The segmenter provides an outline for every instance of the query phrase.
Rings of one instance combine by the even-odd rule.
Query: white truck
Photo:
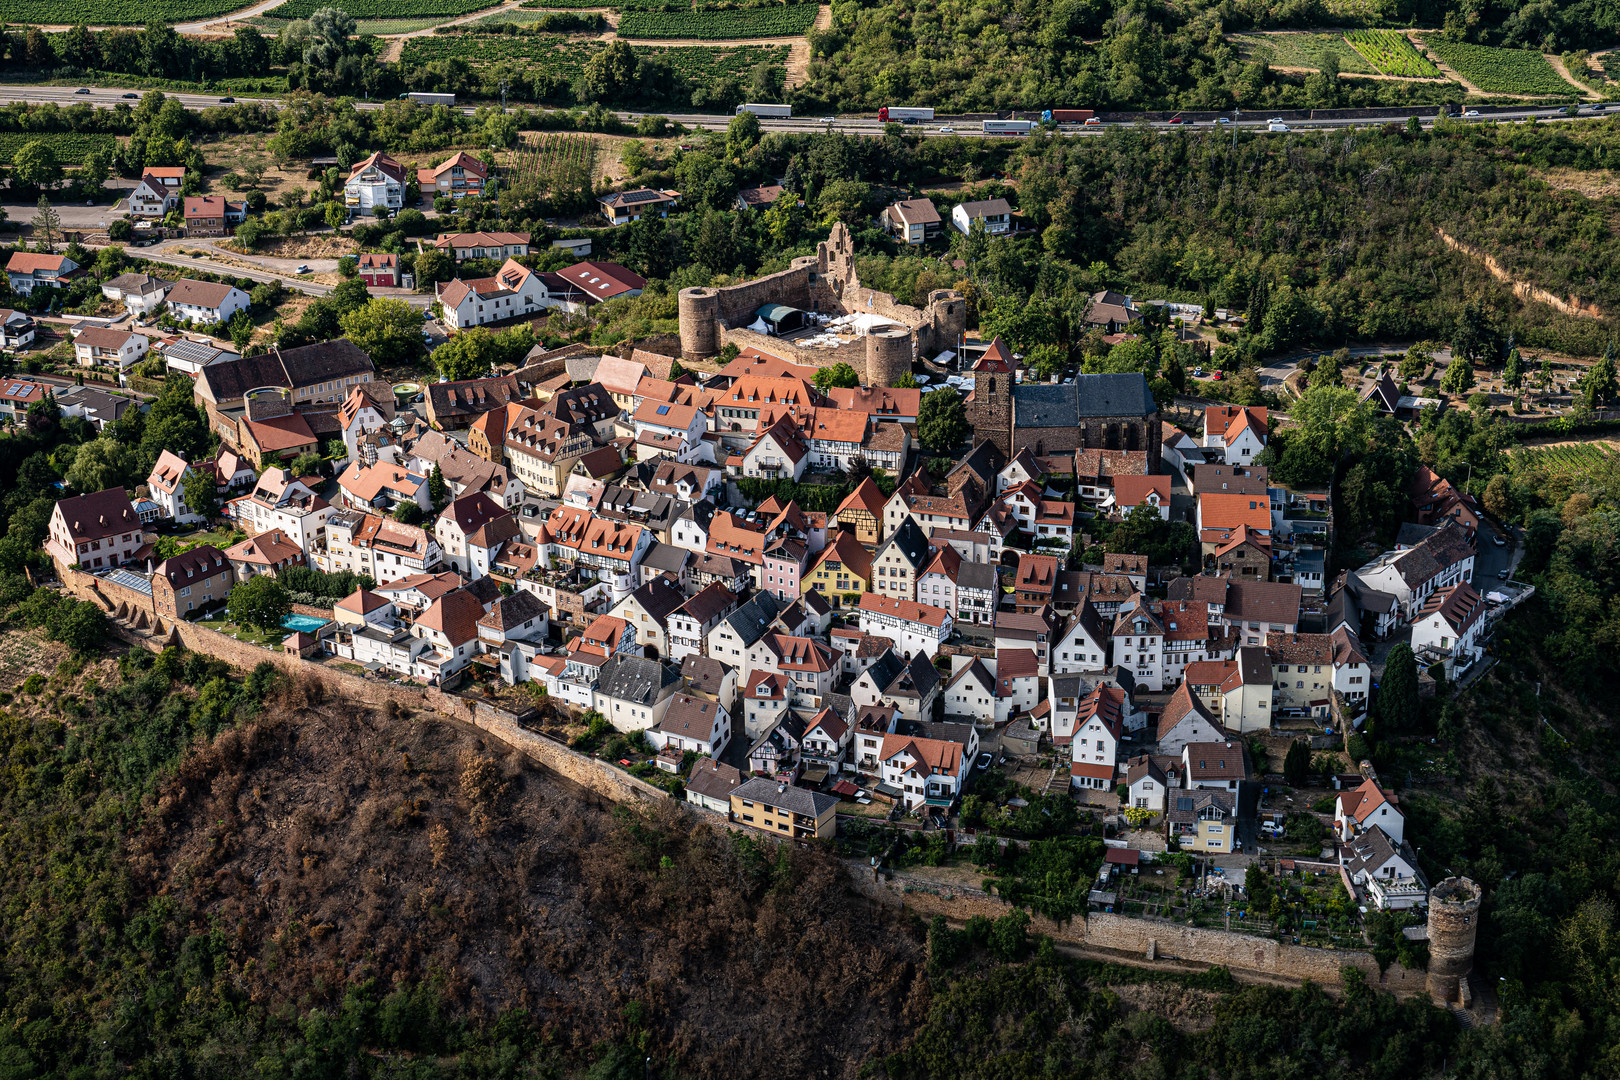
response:
[[[983,133],[987,135],[997,134],[1004,135],[1027,135],[1036,128],[1038,122],[1027,120],[984,120],[983,125]]]
[[[414,101],[420,104],[431,106],[438,105],[455,106],[455,95],[450,93],[408,92],[399,96],[400,98]]]
[[[792,116],[791,105],[753,103],[743,103],[736,108],[736,114],[741,115],[746,112],[750,112],[761,118],[788,118]]]
[[[935,110],[931,107],[908,107],[886,106],[879,109],[879,122],[897,122],[906,124],[933,121],[935,117]]]

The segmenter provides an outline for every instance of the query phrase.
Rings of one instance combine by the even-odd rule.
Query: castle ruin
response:
[[[1432,999],[1441,1004],[1468,1007],[1470,996],[1467,979],[1473,968],[1473,958],[1482,892],[1479,886],[1467,878],[1449,877],[1430,890],[1427,930],[1430,957],[1427,972],[1427,987]]]
[[[817,255],[795,258],[788,270],[732,286],[686,288],[678,294],[682,359],[700,359],[715,355],[728,344],[757,349],[812,368],[847,362],[869,386],[890,386],[901,375],[911,371],[914,360],[956,348],[966,327],[966,300],[956,289],[931,290],[926,310],[899,303],[892,295],[862,287],[856,270],[852,236],[844,224],[838,223],[817,247]],[[870,316],[860,331],[828,333],[813,326],[798,326],[782,334],[762,333],[750,328],[758,323],[761,310],[776,305],[806,313],[831,316]]]

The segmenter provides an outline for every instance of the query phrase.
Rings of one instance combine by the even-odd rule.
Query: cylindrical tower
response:
[[[955,289],[935,289],[929,293],[929,314],[933,335],[932,348],[935,353],[948,349],[955,350],[966,328],[967,306],[965,297]]]
[[[1468,878],[1451,877],[1442,881],[1430,891],[1427,927],[1430,959],[1427,974],[1427,987],[1434,1001],[1444,1004],[1462,1002],[1462,984],[1472,969],[1481,894],[1480,888]]]
[[[912,333],[907,329],[899,326],[882,326],[871,329],[866,336],[867,348],[866,381],[868,385],[889,387],[903,374],[910,372],[913,355]]]
[[[678,295],[678,317],[683,359],[700,359],[715,355],[720,351],[719,314],[719,299],[717,289],[703,287],[682,289]]]

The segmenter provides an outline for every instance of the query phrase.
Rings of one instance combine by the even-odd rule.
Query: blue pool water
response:
[[[299,614],[289,614],[283,618],[281,624],[284,628],[294,631],[300,631],[313,634],[331,620]]]

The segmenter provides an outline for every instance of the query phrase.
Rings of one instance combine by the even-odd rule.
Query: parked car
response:
[[[1223,371],[1217,370],[1212,373],[1211,378],[1214,381],[1221,381],[1223,378]]]
[[[975,764],[975,768],[980,771],[984,771],[990,767],[993,759],[990,753],[986,752],[980,754],[976,760]]]
[[[312,273],[310,267],[306,264],[300,264],[296,269],[296,273],[300,275]]]
[[[1498,579],[1506,581],[1510,576],[1510,570],[1505,568],[1497,572]]]
[[[1493,536],[1493,542],[1495,546],[1501,547],[1505,547],[1507,542],[1503,536],[1498,534]]]

